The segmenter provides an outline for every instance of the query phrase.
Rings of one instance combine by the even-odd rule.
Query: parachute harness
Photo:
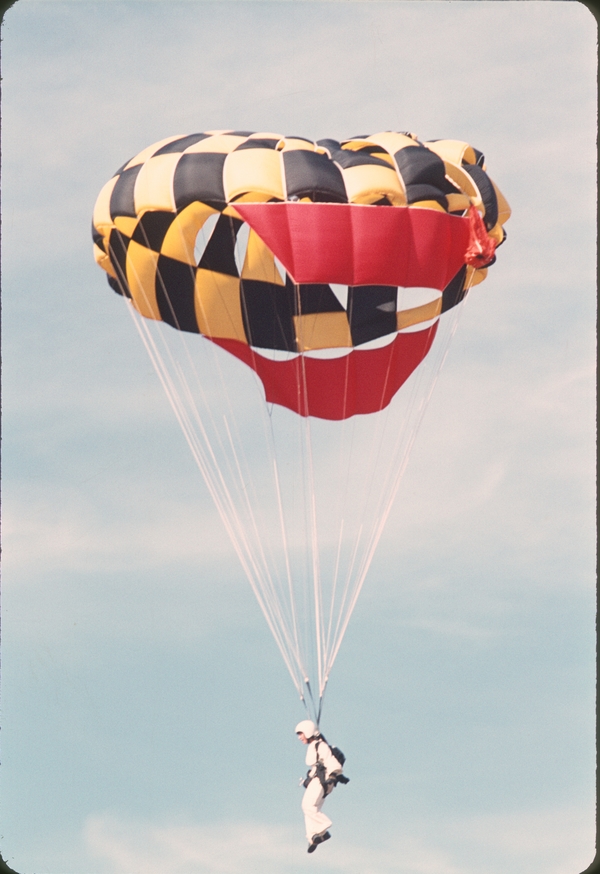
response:
[[[316,763],[313,767],[315,768],[315,773],[311,775],[312,768],[309,768],[303,785],[307,788],[312,779],[318,779],[322,787],[324,795],[328,796],[338,783],[347,784],[351,781],[342,773],[342,769],[345,763],[345,756],[339,748],[329,744],[323,735],[319,733],[318,739],[315,742]],[[324,743],[329,749],[333,756],[339,764],[339,769],[333,770],[328,778],[327,776],[327,770],[323,760],[319,756],[319,747],[320,743]]]

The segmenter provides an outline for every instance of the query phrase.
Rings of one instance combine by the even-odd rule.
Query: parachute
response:
[[[318,723],[327,681],[399,484],[417,430],[468,290],[483,280],[504,237],[510,207],[485,170],[484,156],[465,142],[449,140],[420,141],[414,133],[385,132],[338,141],[242,131],[213,131],[163,139],[126,162],[100,191],[94,210],[92,227],[95,260],[107,272],[109,285],[125,299],[293,680],[311,718]]]

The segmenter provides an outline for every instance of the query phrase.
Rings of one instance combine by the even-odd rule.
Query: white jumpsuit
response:
[[[335,771],[341,771],[340,764],[332,754],[328,745],[322,740],[312,740],[308,746],[305,760],[310,769],[308,776],[312,777],[305,791],[302,801],[302,810],[304,814],[307,840],[311,843],[313,836],[320,834],[327,830],[332,824],[331,820],[321,812],[325,797],[324,791],[320,781],[316,775],[317,749],[318,743],[318,758],[324,765],[326,770],[325,775],[326,780]]]

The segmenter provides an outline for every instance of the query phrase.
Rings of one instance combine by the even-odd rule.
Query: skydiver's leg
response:
[[[331,820],[320,811],[324,801],[324,791],[318,778],[313,778],[306,789],[302,801],[302,810],[304,814],[307,840],[311,843],[314,835],[320,834],[328,829],[332,824]]]

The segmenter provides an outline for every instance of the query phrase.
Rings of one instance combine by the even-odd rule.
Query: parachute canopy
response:
[[[511,210],[486,171],[483,155],[466,143],[453,140],[422,142],[412,133],[385,132],[336,141],[237,131],[212,131],[165,139],[144,150],[121,167],[100,192],[93,214],[94,253],[111,286],[126,302],[295,685],[317,726],[325,687],[388,516],[467,290],[484,279]],[[391,567],[390,578],[401,578],[401,569]]]
[[[504,235],[503,226],[511,210],[485,170],[483,155],[465,143],[448,139],[421,143],[414,134],[387,132],[337,142],[240,131],[217,131],[167,138],[144,150],[125,164],[102,189],[93,212],[94,254],[114,290],[128,298],[142,317],[163,321],[181,331],[203,334],[254,369],[263,382],[266,400],[305,414],[331,420],[382,410],[428,353],[441,315],[462,300],[469,286],[481,281]]]

